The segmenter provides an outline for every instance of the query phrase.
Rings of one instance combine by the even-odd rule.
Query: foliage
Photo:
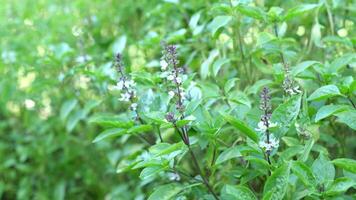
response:
[[[95,1],[76,0],[68,2],[40,0],[11,1],[3,0],[0,9],[1,38],[0,83],[0,153],[1,157],[0,196],[5,199],[227,199],[356,199],[356,134],[356,82],[355,78],[356,56],[355,1],[283,1],[189,0]]]

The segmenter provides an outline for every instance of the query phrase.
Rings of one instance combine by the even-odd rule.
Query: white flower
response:
[[[277,127],[278,123],[269,122],[269,128]]]
[[[261,132],[265,132],[267,129],[267,125],[266,127],[263,121],[260,121],[258,124],[258,128],[254,129],[257,131]]]
[[[162,59],[160,62],[161,67],[162,71],[165,71],[167,69],[168,65],[168,63],[164,60]]]
[[[132,103],[131,106],[131,108],[134,112],[137,108],[137,103]]]
[[[295,86],[297,87],[291,88],[286,89],[286,92],[291,95],[301,94],[299,93],[301,93],[301,89],[300,91],[299,86]]]
[[[178,84],[182,83],[182,78],[181,77],[178,77],[177,76],[176,81]]]
[[[124,81],[123,80],[119,80],[121,81],[117,82],[116,86],[114,88],[118,90],[122,90],[124,85]]]
[[[136,84],[133,80],[128,80],[126,81],[125,82],[125,87],[128,88],[134,87]]]
[[[275,149],[278,149],[279,145],[279,140],[276,138],[271,134],[269,140],[269,142],[267,142],[267,139],[265,135],[262,140],[259,142],[259,146],[266,151],[271,151]]]
[[[168,93],[171,99],[172,98],[175,96],[175,92],[173,91],[169,91]]]
[[[261,121],[258,123],[258,128],[255,128],[255,130],[261,132],[266,132],[267,130],[267,126],[263,123],[265,122]],[[268,121],[269,128],[272,128],[277,126],[279,124],[275,123],[274,123],[270,121]]]
[[[131,96],[130,93],[126,92],[127,93],[122,93],[121,96],[121,98],[119,98],[119,101],[129,101]]]
[[[168,80],[172,81],[174,78],[175,77],[171,74],[167,76],[167,80]]]
[[[30,110],[34,108],[36,104],[32,99],[26,99],[24,103],[26,108]]]

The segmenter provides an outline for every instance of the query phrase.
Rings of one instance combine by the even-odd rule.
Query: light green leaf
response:
[[[342,67],[343,67],[349,64],[354,60],[356,59],[356,53],[347,53],[349,54],[345,54],[340,57],[335,59],[330,65],[328,69],[328,72],[332,73],[336,73],[340,71]]]
[[[336,165],[336,166],[348,171],[352,172],[352,173],[356,174],[356,160],[345,158],[339,158],[332,161],[332,163]]]
[[[335,169],[333,165],[330,161],[325,155],[321,154],[320,154],[318,159],[315,160],[312,166],[312,170],[316,178],[317,183],[320,184],[327,184],[331,183],[334,179],[335,175]]]
[[[292,74],[292,75],[296,76],[300,73],[304,71],[310,67],[316,64],[320,64],[320,62],[316,61],[306,61],[302,62],[298,64],[294,67],[293,67],[291,72]]]
[[[150,148],[150,152],[156,156],[156,157],[165,155],[170,154],[177,151],[183,151],[187,149],[186,145],[182,142],[178,142],[180,143],[171,144],[167,143],[159,143],[151,147]]]
[[[110,129],[106,130],[98,135],[93,141],[93,143],[95,143],[107,138],[110,138],[120,136],[126,133],[127,131],[127,129],[119,128],[112,128],[114,129]]]
[[[340,112],[342,113],[338,113],[334,114],[338,117],[338,121],[347,125],[354,130],[356,130],[356,111],[354,110],[347,110],[349,111]]]
[[[193,30],[197,27],[199,19],[200,19],[201,13],[202,12],[197,12],[199,13],[195,13],[191,18],[189,22],[189,27]]]
[[[127,130],[127,133],[133,134],[145,132],[150,131],[154,128],[150,125],[146,124],[142,125],[138,125],[131,128]]]
[[[266,14],[262,9],[258,7],[254,7],[242,4],[239,5],[235,8],[244,15],[245,15],[252,18],[260,20],[265,20],[266,18]]]
[[[340,194],[345,192],[351,187],[352,187],[356,186],[356,185],[355,181],[349,178],[345,177],[340,177],[342,178],[337,178],[330,187],[325,193],[325,195],[330,196],[332,196]]]
[[[301,95],[295,95],[287,101],[276,108],[272,114],[271,120],[273,123],[277,123],[278,127],[274,132],[276,136],[280,137],[284,135],[289,129],[294,120],[296,119],[300,111],[301,101]]]
[[[221,58],[219,59],[218,59],[214,62],[213,67],[213,76],[216,77],[221,67],[225,64],[230,62],[230,60],[226,58]]]
[[[236,78],[233,78],[231,79],[230,79],[225,83],[224,88],[225,93],[229,93],[230,90],[235,86],[235,82],[240,79]]]
[[[68,132],[71,132],[73,130],[80,120],[84,119],[86,115],[84,111],[83,110],[79,110],[75,112],[70,114],[67,120],[66,128]]]
[[[141,172],[139,177],[143,180],[150,178],[160,172],[165,170],[168,167],[166,166],[158,165],[155,165],[151,166],[144,168]]]
[[[200,75],[202,79],[206,79],[210,74],[210,67],[215,58],[217,57],[219,53],[218,50],[215,49],[211,51],[208,58],[201,64],[200,71]]]
[[[308,101],[315,100],[317,101],[320,100],[326,99],[332,97],[341,95],[341,94],[337,86],[333,85],[325,85],[327,86],[323,86],[314,91],[308,98]]]
[[[242,121],[238,119],[233,117],[233,116],[227,114],[221,113],[221,114],[228,123],[232,125],[236,128],[243,134],[253,140],[253,141],[258,142],[258,137],[257,133],[246,124]]]
[[[222,197],[227,196],[231,197],[231,199],[238,200],[257,200],[257,199],[253,192],[248,188],[244,186],[239,185],[237,186],[229,185],[225,185],[222,190]],[[228,197],[227,199],[229,199]]]
[[[297,175],[300,180],[306,187],[313,188],[316,184],[315,176],[314,175],[311,169],[307,165],[302,162],[298,161],[294,161],[292,165],[292,170],[295,175]]]
[[[90,118],[89,121],[89,123],[91,123],[99,125],[104,127],[115,128],[129,128],[133,126],[134,124],[134,122],[132,121],[125,121],[121,119],[116,117],[102,116],[98,115],[100,116],[95,116]]]
[[[61,107],[60,113],[60,117],[62,120],[66,119],[70,112],[74,109],[77,104],[78,100],[76,99],[70,99],[72,100],[68,100],[63,103]]]
[[[293,8],[288,10],[283,19],[284,20],[288,20],[301,15],[311,10],[320,6],[319,4],[301,4]]]
[[[183,190],[183,187],[180,185],[176,183],[172,183],[170,184],[162,185],[155,189],[153,193],[149,196],[148,200],[170,200],[174,199],[175,196]]]
[[[242,156],[241,151],[240,153],[240,148],[236,146],[235,147],[231,147],[223,151],[218,157],[215,163],[217,165],[222,163],[233,158],[239,157]]]
[[[208,25],[208,28],[211,32],[213,36],[214,36],[217,31],[222,27],[226,26],[232,19],[232,17],[230,16],[218,16],[214,18],[212,22]]]
[[[287,190],[289,177],[290,171],[290,164],[283,164],[281,167],[277,168],[267,180],[264,186],[263,195],[264,193],[263,200],[282,200]]]
[[[328,105],[320,108],[317,113],[315,118],[315,122],[317,122],[336,113],[344,111],[348,109],[348,107],[343,105]]]

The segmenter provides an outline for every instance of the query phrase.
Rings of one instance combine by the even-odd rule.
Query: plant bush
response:
[[[272,199],[354,199],[356,188],[356,134],[356,86],[355,75],[356,57],[355,10],[356,2],[352,1],[247,1],[181,1],[175,0],[130,2],[96,1],[90,2],[78,0],[67,4],[47,1],[18,3],[8,2],[0,19],[5,28],[0,33],[3,39],[0,69],[4,75],[0,83],[1,136],[0,155],[2,155],[0,190],[4,199],[167,199]]]

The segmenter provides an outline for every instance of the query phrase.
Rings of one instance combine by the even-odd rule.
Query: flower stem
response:
[[[193,150],[191,148],[189,144],[188,147],[188,148],[192,158],[194,164],[196,169],[201,177],[202,177],[204,185],[206,186],[209,191],[214,197],[216,200],[220,200],[216,193],[215,193],[213,189],[209,183],[208,179],[207,178],[203,173],[197,160]]]

